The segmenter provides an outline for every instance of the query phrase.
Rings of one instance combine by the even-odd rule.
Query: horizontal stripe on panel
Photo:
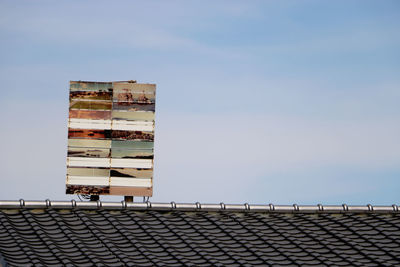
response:
[[[68,167],[67,170],[67,175],[74,176],[81,176],[98,177],[100,176],[105,177],[109,177],[110,175],[110,169],[108,168],[96,168]]]
[[[69,99],[72,101],[86,102],[90,102],[97,103],[95,102],[102,103],[107,103],[112,102],[111,100],[97,99],[83,99],[75,98],[73,99]]]
[[[146,178],[127,178],[115,177],[111,177],[110,182],[110,186],[124,186],[143,187],[151,187],[152,185],[152,179]]]
[[[100,124],[111,124],[111,120],[95,119],[97,120],[88,119],[84,119],[70,118],[69,120],[70,122],[79,123],[83,123]],[[88,129],[90,129],[89,127]]]
[[[67,176],[67,184],[70,185],[81,185],[100,186],[108,186],[110,181],[109,179],[111,178],[107,177],[102,177],[82,176]]]
[[[81,185],[66,185],[66,194],[78,194],[97,195],[108,195],[110,192],[110,187],[108,186],[101,186]]]
[[[111,158],[111,167],[114,168],[143,168],[148,169],[153,168],[153,160],[151,159],[115,159]]]
[[[117,93],[117,96],[113,95],[113,102],[117,102],[121,103],[122,102],[134,104],[155,104],[155,95],[151,94],[143,94],[143,92],[135,92],[131,93]]]
[[[117,120],[112,120],[112,130],[119,130],[138,131],[154,131],[154,122],[137,121]]]
[[[68,123],[69,128],[80,129],[95,129],[110,130],[111,128],[111,120],[95,120],[83,119],[79,119],[71,118],[69,121],[69,125]]]
[[[127,168],[114,168],[110,170],[110,175],[114,177],[122,177],[141,178],[152,178],[153,174],[153,169],[145,169]]]
[[[114,186],[110,187],[110,195],[114,195],[131,196],[147,196],[151,197],[153,195],[153,191],[152,187],[147,188],[145,187],[125,187],[117,186]]]
[[[69,118],[83,119],[102,120],[110,120],[111,118],[111,110],[107,111],[108,110],[70,110],[69,113]]]
[[[77,157],[67,157],[67,166],[70,167],[110,167],[110,158],[95,158]]]
[[[75,147],[94,148],[111,148],[111,140],[101,140],[81,139],[68,139],[68,147]]]

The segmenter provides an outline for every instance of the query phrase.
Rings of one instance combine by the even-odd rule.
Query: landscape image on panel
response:
[[[68,185],[67,183],[66,194],[75,194],[94,195],[108,195],[110,192],[110,186],[101,186],[81,185]]]
[[[155,85],[151,84],[137,84],[133,83],[129,84],[119,83],[115,83],[113,90],[113,102],[121,102],[141,104],[151,104],[155,103]]]
[[[81,138],[100,139],[109,139],[111,136],[111,130],[107,130],[85,129],[69,129],[68,132],[68,138]]]
[[[74,99],[89,100],[112,100],[112,92],[110,91],[104,92],[106,91],[74,91],[70,92],[70,100]]]
[[[117,177],[121,177],[140,178],[151,178],[153,173],[153,169],[146,169],[128,168],[112,168],[110,172],[110,176]]]
[[[79,110],[70,110],[69,113],[69,118],[79,119],[83,119],[102,120],[107,120],[111,119],[111,111],[105,110],[81,110],[77,109]]]
[[[154,133],[150,131],[128,131],[118,130],[114,130],[111,132],[111,136],[113,140],[141,140],[154,141]]]

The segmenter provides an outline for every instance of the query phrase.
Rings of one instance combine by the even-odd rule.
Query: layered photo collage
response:
[[[96,82],[70,81],[69,104],[68,135],[67,170],[66,194],[111,195],[152,196],[152,188],[154,149],[155,94],[156,84],[139,84],[135,82]]]

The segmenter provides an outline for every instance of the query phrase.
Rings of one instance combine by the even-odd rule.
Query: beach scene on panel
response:
[[[148,159],[153,159],[153,149],[118,149],[112,148],[111,155],[112,158],[129,158]]]
[[[129,140],[125,141],[117,140],[112,140],[112,149],[153,149],[154,147],[154,142],[148,141],[133,141]]]
[[[101,140],[81,139],[68,139],[68,147],[75,147],[94,148],[111,148],[111,140]]]
[[[78,109],[97,110],[111,110],[112,106],[112,102],[110,101],[106,101],[100,100],[96,101],[92,100],[92,101],[79,100],[71,99],[70,104],[70,109]]]
[[[67,170],[67,175],[74,176],[82,176],[91,177],[89,176],[96,177],[106,177],[110,176],[110,169],[106,168],[90,168],[72,167],[68,167]]]
[[[72,99],[91,100],[112,100],[112,92],[108,92],[102,91],[101,92],[95,91],[73,91],[71,92],[70,93],[70,100]]]
[[[146,84],[124,83],[114,83],[113,96],[113,102],[122,102],[135,103],[144,104],[155,103],[155,84]]]
[[[111,136],[113,140],[142,140],[153,141],[154,139],[154,134],[153,132],[137,131],[128,131],[118,130],[114,130],[111,132]]]
[[[81,110],[77,109],[79,110],[69,110],[69,118],[85,119],[102,120],[107,120],[111,119],[111,110]]]
[[[68,138],[75,138],[102,139],[107,139],[111,138],[111,130],[99,130],[79,129],[69,129],[68,132]]]
[[[154,121],[155,115],[155,113],[153,112],[140,112],[120,111],[114,111],[113,109],[112,114],[112,119],[117,120],[139,121]]]
[[[152,178],[153,174],[153,169],[144,169],[126,168],[112,168],[110,172],[110,176],[117,177],[122,177],[141,178]]]
[[[112,92],[112,83],[106,82],[85,82],[75,81],[71,81],[70,84],[70,91],[88,91],[107,92]]]
[[[99,158],[106,158],[110,157],[110,149],[104,148],[95,148],[75,147],[68,147],[68,157],[80,157]]]
[[[110,187],[108,186],[99,186],[81,185],[67,185],[66,188],[66,194],[86,194],[90,195],[109,194],[110,192]]]

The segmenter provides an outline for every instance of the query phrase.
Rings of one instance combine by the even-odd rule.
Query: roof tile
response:
[[[391,212],[390,207],[386,212],[375,213],[365,209],[365,213],[355,212],[340,213],[340,208],[335,212],[304,213],[290,211],[290,207],[284,207],[285,211],[270,212],[268,206],[254,211],[250,210],[220,210],[204,211],[198,208],[162,210],[152,209],[145,210],[123,209],[115,204],[116,209],[85,209],[83,205],[78,209],[35,208],[35,210],[9,206],[6,210],[2,210],[0,201],[0,253],[9,266],[34,265],[42,266],[61,265],[88,266],[104,264],[110,266],[166,266],[208,266],[299,265],[332,265],[341,266],[356,265],[369,266],[396,265],[400,264],[400,214]]]

